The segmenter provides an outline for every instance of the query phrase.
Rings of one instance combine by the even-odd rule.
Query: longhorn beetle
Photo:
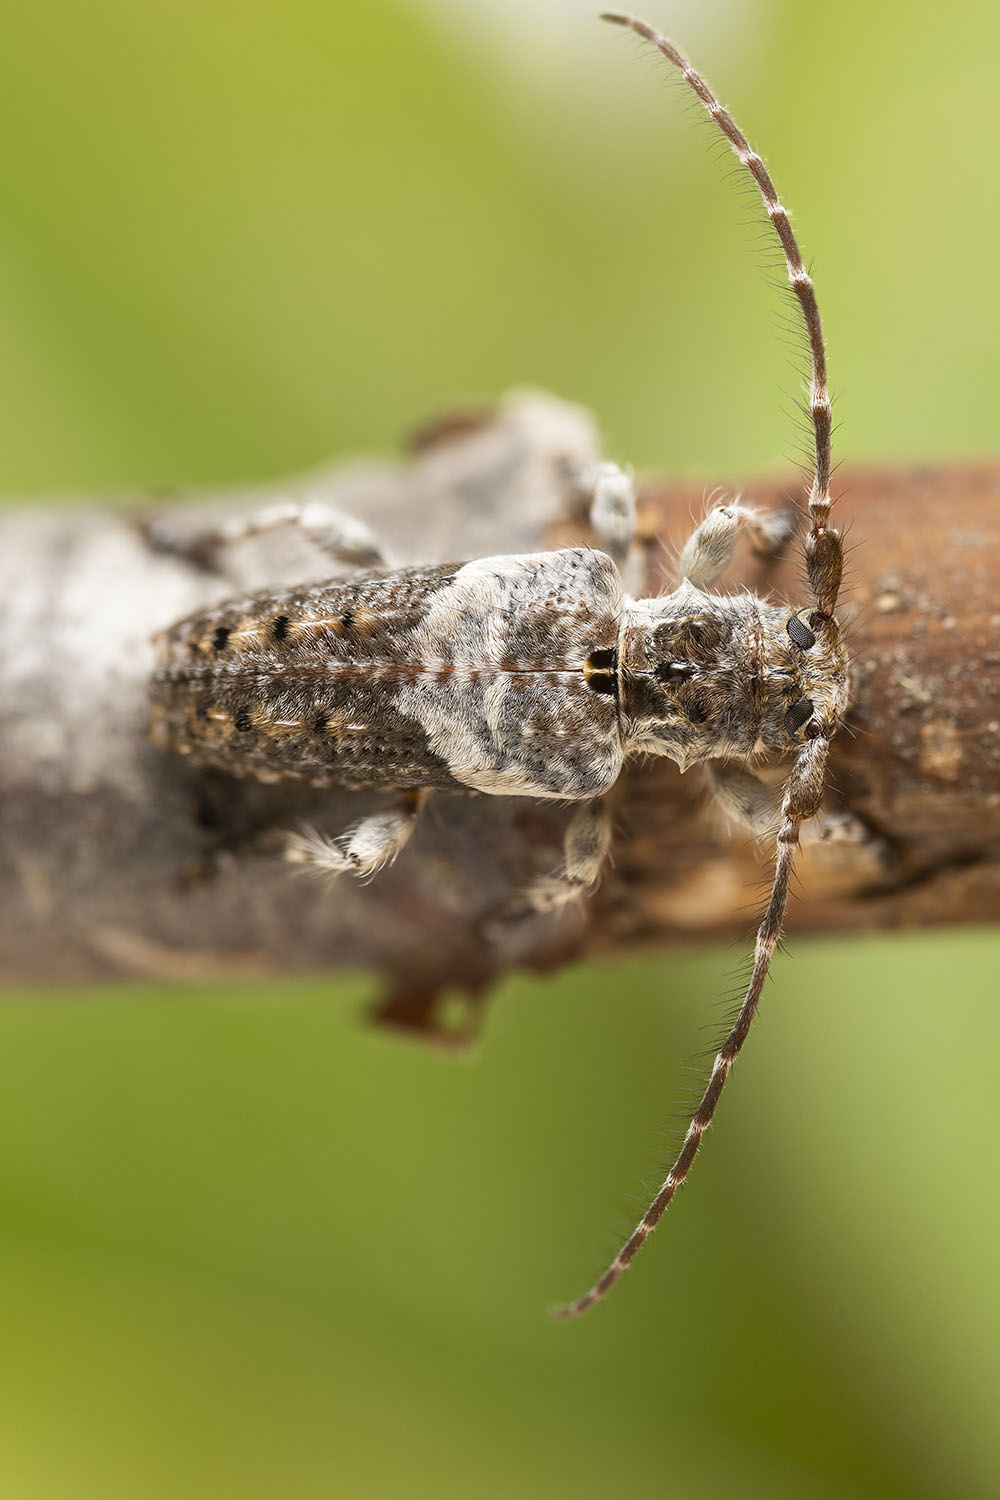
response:
[[[203,560],[234,540],[295,524],[326,553],[363,570],[347,581],[239,599],[186,619],[161,634],[153,686],[152,737],[165,748],[237,775],[395,789],[396,803],[332,838],[310,831],[288,835],[287,855],[321,873],[370,875],[402,851],[432,790],[457,789],[573,802],[560,870],[523,892],[529,909],[555,911],[596,883],[609,845],[609,814],[602,799],[629,760],[641,754],[667,755],[683,769],[700,764],[725,811],[755,833],[777,829],[773,884],[757,936],[749,985],[672,1168],[634,1232],[592,1290],[556,1313],[573,1318],[604,1297],[631,1262],[687,1176],[754,1019],[782,926],[800,825],[820,809],[829,745],[847,709],[849,662],[834,613],[842,574],[842,539],[830,526],[831,418],[823,334],[815,293],[789,221],[763,161],[696,71],[671,42],[638,19],[617,13],[602,18],[649,41],[682,74],[754,181],[777,234],[807,333],[811,364],[808,406],[815,444],[804,553],[811,602],[795,609],[744,593],[732,597],[711,592],[731,561],[738,534],[747,531],[759,551],[776,552],[789,540],[789,526],[738,501],[715,506],[690,537],[680,557],[678,588],[660,597],[635,598],[625,589],[636,524],[632,482],[612,464],[587,475],[592,524],[603,550],[578,548],[392,571],[368,528],[319,504],[279,506],[202,534],[192,546]],[[768,750],[792,756],[779,805],[746,764]]]

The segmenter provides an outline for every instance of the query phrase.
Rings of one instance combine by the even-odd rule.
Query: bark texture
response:
[[[380,795],[238,781],[158,753],[146,740],[150,636],[184,614],[245,589],[312,578],[331,571],[291,537],[243,544],[224,578],[149,546],[142,524],[152,507],[14,510],[0,523],[0,974],[6,982],[76,983],[125,976],[204,979],[365,966],[386,977],[380,1020],[442,1037],[474,1027],[477,1000],[496,976],[516,966],[547,968],[591,952],[748,932],[770,851],[726,830],[697,779],[664,761],[632,767],[617,785],[615,861],[584,910],[512,924],[496,919],[510,893],[557,863],[567,810],[557,805],[458,794],[435,797],[408,850],[371,885],[320,883],[294,876],[276,855],[276,832],[305,820],[333,833],[379,802]],[[839,614],[849,626],[855,680],[849,728],[835,744],[828,810],[804,845],[790,931],[844,931],[993,921],[1000,909],[1000,462],[843,471],[835,518],[855,547]],[[275,487],[170,506],[170,525],[200,529],[208,516],[301,495],[320,496],[372,524],[399,562],[460,560],[493,552],[533,550],[588,539],[584,518],[567,513],[567,470],[600,456],[587,414],[542,395],[519,395],[494,412],[460,414],[422,432],[405,462],[345,466]],[[704,505],[710,484],[650,481],[641,490],[650,590],[673,586],[669,564]],[[780,565],[742,557],[733,582],[805,601],[796,546]],[[743,494],[771,508],[797,504],[799,484],[742,484]],[[446,992],[471,997],[464,1007],[440,1004]]]

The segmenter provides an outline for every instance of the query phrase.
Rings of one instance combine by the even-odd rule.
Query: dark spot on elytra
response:
[[[273,619],[272,624],[272,630],[273,638],[277,641],[283,641],[287,638],[289,625],[289,618],[287,614],[280,614]]]
[[[250,710],[244,707],[237,710],[234,716],[234,726],[237,731],[245,733],[250,731],[254,728]]]
[[[312,726],[313,732],[321,736],[326,734],[329,726],[329,714],[324,711],[320,711],[315,715]]]
[[[355,620],[355,612],[351,609],[347,609],[342,614],[340,618],[340,626],[345,630],[349,630],[353,627]]]
[[[212,644],[214,649],[219,652],[225,649],[231,633],[231,628],[227,626],[218,626],[215,631],[212,638]]]
[[[681,705],[683,711],[690,723],[697,725],[702,725],[708,722],[710,715],[709,711],[705,703],[699,699],[694,698]]]

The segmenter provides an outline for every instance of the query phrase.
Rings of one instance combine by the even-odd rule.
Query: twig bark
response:
[[[294,877],[274,854],[274,832],[304,819],[335,831],[375,798],[237,781],[161,756],[144,738],[152,632],[226,593],[316,574],[316,560],[259,546],[243,548],[227,580],[149,548],[135,509],[39,509],[8,514],[0,530],[0,974],[8,982],[74,983],[117,975],[198,978],[365,966],[389,980],[380,1019],[441,1036],[444,990],[480,996],[494,976],[516,966],[549,967],[591,952],[746,932],[768,852],[723,829],[695,780],[664,761],[634,767],[618,784],[615,864],[584,911],[501,928],[490,920],[510,891],[556,863],[566,810],[516,799],[439,795],[405,855],[369,887],[345,879],[332,888]],[[1000,461],[843,472],[836,517],[856,545],[841,618],[849,621],[855,673],[850,729],[836,744],[828,815],[805,848],[791,930],[837,931],[993,921],[1000,909]],[[343,467],[283,486],[190,503],[175,510],[177,526],[202,527],[208,514],[309,491],[370,522],[402,563],[537,549],[587,538],[581,518],[565,518],[566,470],[599,456],[593,426],[583,412],[543,396],[521,396],[494,412],[449,418],[424,434],[406,463]],[[704,503],[705,484],[656,482],[642,488],[642,517],[652,589],[669,583],[669,546],[679,546]],[[796,598],[802,593],[795,556],[778,566],[745,559],[745,583]],[[741,487],[764,506],[794,504],[798,486],[769,482]]]

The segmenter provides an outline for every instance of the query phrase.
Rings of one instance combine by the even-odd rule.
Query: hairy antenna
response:
[[[657,1195],[603,1276],[580,1299],[555,1310],[555,1318],[578,1317],[607,1295],[657,1226],[690,1171],[724,1089],[754,1021],[784,921],[796,848],[799,842],[799,824],[818,811],[825,781],[829,741],[819,734],[799,750],[781,802],[781,825],[778,831],[778,856],[768,905],[754,945],[754,966],[743,1004],[726,1040],[717,1052],[708,1084],[684,1137],[684,1144]]]
[[[814,470],[808,502],[810,528],[806,546],[807,572],[821,614],[833,615],[842,572],[842,550],[839,537],[829,530],[832,422],[824,334],[813,282],[805,267],[790,221],[761,156],[753,149],[729,112],[719,103],[705,81],[672,42],[643,21],[625,13],[603,13],[600,19],[627,29],[653,44],[678,70],[709,113],[757,187],[784,253],[789,282],[800,305],[807,335],[811,362],[809,412],[814,434]]]
[[[730,1031],[715,1058],[708,1084],[688,1127],[682,1146],[662,1185],[645,1214],[606,1271],[588,1292],[572,1303],[553,1310],[557,1318],[568,1319],[582,1314],[608,1294],[654,1229],[689,1173],[704,1135],[711,1123],[723,1089],[755,1019],[772,956],[782,931],[800,823],[817,812],[824,786],[829,741],[819,736],[807,742],[794,763],[783,798],[777,844],[777,861],[768,905],[757,932],[752,973],[745,998]]]
[[[817,813],[823,793],[829,741],[818,724],[794,761],[783,796],[774,875],[768,905],[757,932],[752,971],[747,991],[732,1028],[715,1058],[708,1084],[688,1127],[680,1151],[652,1203],[607,1270],[586,1294],[554,1312],[556,1318],[575,1318],[603,1299],[623,1274],[689,1174],[704,1135],[712,1121],[728,1077],[745,1042],[757,1012],[771,960],[782,930],[801,822]],[[602,19],[628,29],[654,45],[681,72],[755,182],[784,251],[789,281],[802,309],[812,361],[809,406],[815,441],[814,471],[808,503],[810,526],[805,545],[808,580],[816,599],[818,616],[811,619],[818,629],[833,617],[842,571],[842,548],[839,534],[829,527],[831,456],[831,413],[822,325],[812,281],[806,270],[788,217],[760,155],[752,150],[739,127],[673,43],[642,21],[627,15],[609,12]]]

